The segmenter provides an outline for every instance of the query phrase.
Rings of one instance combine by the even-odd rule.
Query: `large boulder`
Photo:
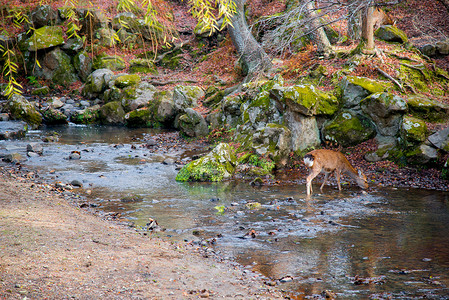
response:
[[[100,106],[98,105],[94,105],[96,106],[89,107],[82,110],[78,110],[73,113],[70,118],[70,119],[73,123],[80,124],[95,124],[100,121],[99,120],[99,114]]]
[[[429,136],[427,140],[431,143],[430,144],[437,148],[447,152],[449,152],[449,127],[446,128],[441,130],[440,130]]]
[[[76,74],[75,69],[71,62],[71,58],[63,51],[59,48],[55,48],[55,49],[51,51],[46,53],[43,57],[40,62],[40,66],[36,66],[34,74],[40,77],[44,77],[46,80],[50,80],[55,83],[67,87],[72,83],[78,80],[78,76]]]
[[[154,99],[154,94],[158,91],[155,87],[147,82],[140,82],[140,77],[137,75],[123,75],[116,79],[114,86],[118,88],[123,87],[116,92],[118,99],[110,99],[108,100],[121,101],[122,105],[127,112],[130,111],[147,106],[150,101],[151,103]]]
[[[154,116],[148,108],[140,108],[138,109],[137,109],[127,113],[124,118],[125,118],[125,125],[128,127],[146,127],[150,128],[159,127],[154,121]]]
[[[80,33],[90,37],[92,33],[95,33],[97,29],[103,28],[108,26],[109,21],[107,16],[106,16],[105,12],[99,9],[77,9],[76,12],[80,22]]]
[[[30,14],[30,20],[34,28],[38,28],[49,25],[56,25],[58,21],[58,11],[54,9],[49,5],[40,5],[33,9]]]
[[[88,98],[94,98],[98,96],[105,91],[108,86],[109,82],[115,74],[111,70],[107,69],[99,69],[96,70],[88,76],[86,82],[83,87],[82,92],[83,95]]]
[[[56,109],[50,106],[45,109],[41,111],[41,113],[43,117],[45,123],[50,125],[57,124],[66,124],[67,122],[68,117],[59,110]]]
[[[436,149],[430,146],[425,144],[422,144],[406,152],[405,153],[406,158],[408,163],[422,166],[422,165],[431,163],[435,162],[438,157],[438,154]]]
[[[307,116],[320,115],[333,115],[338,110],[340,105],[336,97],[327,93],[321,91],[317,89],[312,85],[299,85],[288,87],[282,87],[276,84],[270,91],[270,95],[274,98],[286,104],[292,111],[300,113]]]
[[[362,100],[371,94],[383,92],[387,90],[388,86],[387,84],[372,80],[368,78],[355,76],[348,76],[343,78],[339,85],[341,91],[343,103],[345,108],[353,108],[359,105]]]
[[[159,91],[154,94],[154,101],[157,101],[159,104],[157,110],[156,119],[157,121],[162,123],[168,125],[173,122],[176,116],[176,111],[172,92],[170,91]]]
[[[408,41],[407,35],[401,30],[395,26],[393,25],[384,25],[375,31],[375,36],[379,39],[390,42],[407,43]]]
[[[86,51],[81,51],[74,56],[73,61],[73,65],[80,79],[84,82],[86,81],[88,77],[92,72],[92,60]]]
[[[270,98],[269,94],[266,90],[257,94],[254,98],[247,101],[241,105],[241,124],[252,127],[254,129],[265,127],[267,123],[281,123],[281,114],[277,108],[274,100]]]
[[[125,112],[120,102],[114,101],[115,102],[111,102],[107,103],[100,108],[99,112],[99,116],[102,123],[108,125],[117,125],[124,124],[125,122]]]
[[[291,136],[291,131],[285,126],[277,124],[270,123],[265,126],[267,127],[259,128],[251,137],[251,134],[248,138],[252,139],[252,150],[260,156],[267,156],[272,160],[278,165],[282,166],[286,164],[291,150],[291,145],[292,141]]]
[[[402,137],[405,142],[407,147],[423,143],[427,137],[427,132],[428,132],[426,123],[422,120],[414,117],[409,116],[405,116],[402,123],[401,129],[401,133]]]
[[[332,142],[336,142],[344,147],[357,145],[374,137],[376,133],[374,126],[369,119],[350,110],[342,110],[331,120],[325,123],[322,132],[323,139]]]
[[[62,29],[61,27],[53,26],[44,26],[34,31],[33,35],[26,42],[28,46],[28,51],[34,51],[51,48],[56,46],[63,45],[64,41]]]
[[[24,121],[33,128],[36,128],[40,126],[42,122],[42,116],[36,109],[25,97],[21,95],[13,94],[5,106],[5,111],[9,112],[10,115],[13,120],[22,120]]]
[[[422,97],[423,96],[412,96],[407,99],[408,106],[411,113],[415,116],[419,118],[433,122],[441,122],[445,121],[449,119],[449,105],[442,103],[438,101]]]
[[[125,69],[126,65],[124,59],[119,56],[115,55],[111,56],[107,56],[106,54],[100,54],[95,57],[93,61],[93,68],[97,70],[100,69],[108,69],[114,71],[119,71]]]
[[[176,177],[176,181],[209,181],[216,182],[231,178],[234,173],[237,163],[237,158],[234,149],[229,144],[219,143],[211,152],[199,159],[192,161],[180,170]]]
[[[158,73],[157,69],[153,62],[153,60],[149,59],[134,59],[129,62],[130,63],[129,70],[130,73],[141,73],[157,75]]]
[[[287,110],[284,115],[286,126],[290,129],[291,133],[291,148],[296,154],[300,155],[308,150],[313,149],[319,146],[321,142],[320,138],[320,134],[317,122],[315,117],[308,117],[290,110]]]
[[[178,122],[178,126],[181,132],[182,133],[190,137],[195,137],[206,136],[209,132],[207,123],[202,115],[198,112],[190,108],[186,108],[184,114],[180,116]]]
[[[404,99],[403,99],[398,96],[388,93],[377,93],[369,96],[360,103],[363,112],[372,119],[376,126],[378,133],[385,136],[394,136],[398,134],[403,115],[404,115],[407,110],[407,105]]]
[[[204,90],[200,87],[196,86],[183,86],[179,85],[174,88],[173,94],[173,98],[176,109],[181,112],[187,108],[192,108],[198,106],[198,100],[202,98],[205,94]]]
[[[222,101],[221,102],[221,108],[222,112],[223,120],[222,120],[224,124],[228,124],[232,128],[237,126],[241,121],[241,107],[244,102],[244,98],[240,95],[230,95],[225,97],[224,97]]]

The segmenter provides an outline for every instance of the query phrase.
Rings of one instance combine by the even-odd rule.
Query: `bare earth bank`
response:
[[[75,207],[62,197],[42,186],[17,178],[0,171],[0,299],[44,299],[65,299],[69,298],[82,299],[195,299],[199,298],[226,299],[283,299],[282,294],[274,288],[263,284],[263,278],[252,272],[247,272],[229,262],[221,262],[215,259],[203,257],[188,245],[170,243],[159,238],[146,236],[132,229],[104,220],[94,215]]]

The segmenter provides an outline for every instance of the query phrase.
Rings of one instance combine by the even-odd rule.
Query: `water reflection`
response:
[[[49,178],[69,182],[74,179],[80,180],[93,192],[91,201],[96,201],[104,211],[119,211],[138,226],[144,226],[150,218],[156,219],[161,226],[167,228],[165,234],[180,240],[188,240],[217,238],[215,250],[273,279],[291,276],[294,280],[282,284],[282,289],[289,291],[292,298],[308,298],[330,289],[341,299],[391,298],[396,299],[422,298],[449,299],[449,193],[421,190],[371,189],[368,194],[362,194],[358,188],[345,187],[343,194],[328,187],[325,194],[306,199],[304,185],[293,185],[252,187],[247,184],[237,182],[215,183],[179,183],[174,180],[177,173],[174,166],[160,163],[168,156],[177,159],[184,157],[186,153],[151,154],[143,147],[138,147],[146,136],[158,134],[155,130],[130,130],[114,127],[95,128],[68,126],[50,129],[60,132],[59,142],[46,144],[43,156],[29,159],[26,165],[48,171],[52,170]],[[1,151],[24,149],[30,140],[39,140],[47,131],[35,131],[24,141],[0,141]],[[68,154],[75,150],[81,152],[81,161],[67,160]],[[246,203],[260,202],[261,208],[249,209]],[[254,238],[247,236],[248,231],[254,231]]]

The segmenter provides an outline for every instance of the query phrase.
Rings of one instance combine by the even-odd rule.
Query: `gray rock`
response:
[[[407,112],[407,105],[404,99],[392,94],[386,93],[377,93],[371,95],[362,101],[360,105],[364,113],[372,119],[376,126],[378,133],[385,136],[394,136],[398,134],[401,121],[402,121],[402,116]]]
[[[207,135],[209,132],[208,126],[203,116],[198,112],[190,108],[185,109],[185,114],[181,115],[178,121],[178,125],[181,132],[188,136],[193,137],[198,137]]]
[[[88,98],[92,98],[96,97],[102,93],[108,86],[110,81],[114,75],[112,71],[108,69],[98,69],[89,75],[84,86],[82,90],[82,94]]]
[[[321,142],[320,139],[320,134],[317,123],[315,117],[307,117],[299,113],[294,112],[290,110],[287,110],[284,116],[287,127],[291,130],[292,148],[293,151],[297,152],[297,151],[301,152],[307,149],[315,148],[319,146]]]
[[[0,122],[0,140],[15,139],[20,138],[25,136],[28,129],[28,125],[25,122],[21,121],[4,121]]]
[[[3,159],[5,162],[9,162],[15,164],[17,164],[23,161],[26,161],[26,157],[25,159],[21,154],[17,153],[9,153],[11,154],[6,154]]]
[[[33,152],[38,154],[41,155],[43,154],[43,148],[42,144],[33,142],[34,143],[29,143],[26,148],[26,151],[29,152]]]
[[[427,140],[431,143],[430,144],[439,149],[449,152],[449,127],[448,126],[447,128],[440,130],[433,134],[429,136]]]
[[[77,180],[72,180],[70,184],[75,187],[83,187],[83,185],[81,181]]]
[[[195,86],[175,86],[173,93],[173,97],[175,108],[179,111],[184,111],[184,109],[189,108],[198,107],[198,100],[203,97],[204,97],[205,93],[203,89],[199,87]]]
[[[35,28],[38,28],[49,25],[53,25],[57,24],[58,18],[58,12],[49,5],[40,5],[31,11],[30,16],[30,20]]]

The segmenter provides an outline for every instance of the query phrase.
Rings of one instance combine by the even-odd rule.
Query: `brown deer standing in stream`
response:
[[[306,180],[307,195],[312,194],[312,180],[321,172],[325,173],[325,178],[320,188],[321,192],[330,174],[334,171],[337,182],[339,191],[341,191],[340,178],[342,172],[353,178],[362,189],[368,188],[367,178],[360,169],[358,173],[342,153],[335,151],[324,149],[317,149],[319,150],[314,150],[306,154],[303,159],[306,166],[311,169],[311,170]]]

